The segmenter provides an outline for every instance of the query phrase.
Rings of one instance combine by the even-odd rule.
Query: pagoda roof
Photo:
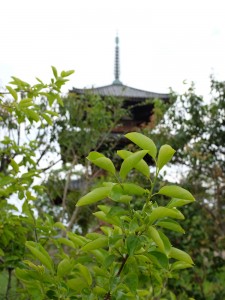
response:
[[[89,93],[99,95],[103,97],[106,96],[110,96],[133,99],[134,101],[140,99],[151,99],[156,98],[165,99],[169,99],[169,94],[163,93],[157,93],[138,89],[121,84],[115,84],[115,83],[110,85],[94,88],[88,88],[80,89],[73,87],[70,91],[70,92],[78,94],[82,94]]]

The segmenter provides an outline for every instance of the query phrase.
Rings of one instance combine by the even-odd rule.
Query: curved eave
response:
[[[111,96],[124,98],[145,99],[159,98],[162,99],[169,99],[169,94],[151,92],[134,88],[125,85],[119,84],[111,84],[113,85],[109,85],[101,87],[84,89],[79,89],[72,87],[74,88],[68,92],[79,94],[81,94],[90,93],[99,95],[104,97],[105,96]]]

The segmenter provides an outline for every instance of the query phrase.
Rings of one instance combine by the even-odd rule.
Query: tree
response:
[[[167,230],[184,231],[176,220],[182,220],[184,216],[177,207],[192,203],[194,199],[190,192],[178,186],[162,184],[162,188],[155,187],[158,176],[164,166],[171,160],[175,151],[168,145],[163,145],[159,150],[150,138],[141,134],[133,132],[125,136],[138,147],[138,151],[132,152],[123,149],[117,153],[123,159],[118,172],[112,161],[103,154],[93,150],[88,156],[89,162],[109,173],[113,180],[104,183],[79,199],[76,207],[80,207],[103,201],[102,205],[98,205],[99,211],[95,212],[95,216],[104,222],[100,232],[94,232],[88,233],[84,236],[70,230],[70,226],[66,226],[61,222],[56,222],[49,214],[35,215],[35,208],[37,207],[36,192],[41,198],[44,193],[43,187],[34,183],[35,176],[40,176],[41,172],[36,163],[31,141],[25,145],[16,146],[13,139],[3,139],[3,148],[2,153],[7,153],[10,160],[1,175],[1,207],[5,213],[1,215],[0,253],[3,269],[8,270],[8,283],[5,292],[6,299],[14,298],[19,299],[122,299],[146,299],[150,297],[156,300],[167,294],[166,285],[170,277],[175,275],[180,269],[192,267],[193,261],[187,253],[173,246],[167,236]],[[36,104],[36,96],[46,96],[51,107],[56,98],[62,105],[59,95],[60,88],[66,77],[70,75],[73,71],[61,72],[59,77],[55,68],[53,68],[54,78],[49,85],[44,85],[39,79],[39,84],[33,87],[15,77],[13,83],[17,88],[7,87],[14,99],[8,106],[1,97],[1,104],[15,119],[15,124],[21,124],[28,119],[31,124],[35,122],[42,127],[42,122],[52,115],[51,110],[41,110],[40,106]],[[128,174],[134,170],[138,172],[149,181],[148,187],[144,188],[137,183],[130,182]],[[8,204],[9,199],[13,194],[23,201],[22,215],[14,214],[16,207]],[[150,172],[148,165],[143,159],[148,154],[155,163],[155,172]],[[15,274],[19,282],[18,290],[9,290]],[[29,97],[18,101],[17,94],[23,88]],[[138,198],[141,205],[137,210],[134,204]],[[24,158],[34,155],[32,163]],[[29,108],[22,105],[27,102]],[[176,198],[168,202],[168,198]],[[170,298],[175,297],[170,292]]]
[[[179,168],[185,170],[181,178],[180,183],[190,189],[197,201],[194,205],[187,210],[189,216],[184,227],[188,233],[185,249],[191,253],[193,257],[197,257],[196,264],[198,268],[192,275],[187,273],[180,285],[181,300],[185,297],[183,292],[192,293],[193,291],[197,299],[224,299],[223,289],[224,257],[225,239],[224,235],[225,229],[224,213],[225,207],[224,195],[225,191],[225,162],[224,158],[225,150],[224,146],[225,142],[224,128],[225,106],[225,88],[223,82],[218,82],[212,76],[211,81],[211,87],[210,100],[205,100],[203,97],[196,94],[194,85],[191,85],[188,90],[184,95],[173,94],[176,99],[175,105],[170,108],[164,119],[160,122],[158,127],[153,132],[159,142],[168,141],[177,151],[175,162]],[[196,229],[190,230],[190,226]],[[179,239],[176,245],[179,246]],[[198,283],[193,287],[194,282]]]

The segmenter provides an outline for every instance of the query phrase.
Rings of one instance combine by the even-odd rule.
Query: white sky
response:
[[[180,93],[183,88],[182,80],[196,81],[197,89],[201,94],[207,94],[209,87],[209,77],[213,72],[218,80],[224,80],[225,76],[225,2],[217,0],[212,1],[202,0],[138,0],[79,0],[1,0],[0,5],[0,42],[0,86],[7,83],[13,75],[30,82],[37,76],[45,80],[49,79],[51,75],[51,65],[55,66],[60,70],[74,69],[76,71],[66,89],[73,87],[83,87],[98,86],[111,84],[114,78],[114,42],[117,30],[120,38],[121,81],[130,86],[155,92],[168,92],[169,86]]]

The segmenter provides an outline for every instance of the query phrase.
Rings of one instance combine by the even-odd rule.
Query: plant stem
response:
[[[11,299],[9,298],[9,294],[11,287],[12,272],[13,269],[9,267],[7,270],[8,270],[8,281],[7,285],[6,294],[5,296],[6,300],[7,300]]]
[[[116,277],[119,277],[122,271],[129,256],[127,253],[126,255],[123,259],[122,263],[119,270],[118,271],[116,275]],[[111,299],[111,295],[110,291],[105,295],[104,300],[109,300]]]

